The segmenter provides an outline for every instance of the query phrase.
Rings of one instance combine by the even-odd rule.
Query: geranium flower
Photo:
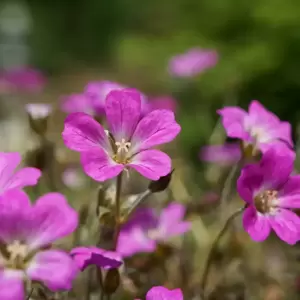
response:
[[[95,265],[99,268],[107,269],[116,268],[121,266],[123,262],[120,255],[116,252],[112,251],[108,251],[100,248],[94,247],[78,247],[73,249],[70,253],[77,265],[82,271],[90,265]]]
[[[249,113],[238,107],[225,107],[222,109],[218,110],[218,114],[222,117],[222,122],[228,136],[232,138],[238,138],[244,141],[246,145],[251,144],[263,152],[279,144],[293,147],[293,142],[291,136],[291,125],[287,122],[283,122],[275,115],[271,112],[266,110],[258,101],[254,100],[249,104]]]
[[[16,171],[15,170],[21,162],[21,155],[16,152],[0,152],[0,195],[10,189],[21,189],[27,186],[31,186],[36,185],[38,181],[41,176],[41,171],[38,169],[30,167],[26,167]]]
[[[178,203],[172,203],[162,211],[159,216],[151,209],[139,209],[136,213],[122,228],[119,235],[117,247],[117,252],[121,254],[124,257],[131,256],[140,252],[151,252],[155,251],[157,244],[166,242],[172,237],[183,234],[190,229],[191,224],[188,222],[183,220],[185,212],[185,207]]]
[[[86,114],[94,115],[95,113],[92,103],[91,99],[86,95],[84,94],[70,94],[72,95],[62,97],[61,102],[61,110],[66,113],[81,112],[88,113]]]
[[[181,290],[179,289],[170,290],[164,287],[160,286],[155,286],[150,289],[146,295],[146,300],[183,300],[183,295]]]
[[[181,77],[194,77],[208,69],[214,67],[217,63],[218,59],[218,55],[216,51],[212,50],[208,50],[199,48],[193,48],[182,54],[172,57],[169,63],[169,71],[172,76]]]
[[[26,194],[19,190],[11,190],[0,196],[0,299],[5,300],[25,300],[25,294],[24,284],[28,279],[41,282],[51,290],[56,291],[64,289],[70,289],[73,280],[78,272],[78,268],[69,255],[63,251],[55,250],[46,250],[54,241],[67,235],[74,231],[78,224],[78,216],[75,210],[68,205],[64,196],[58,193],[48,193],[38,199],[34,205],[31,205],[30,200]]]
[[[272,228],[275,231],[279,238],[289,244],[295,244],[299,239],[300,219],[291,209],[300,208],[300,175],[291,175],[295,156],[291,157],[290,152],[285,153],[275,148],[267,151],[263,156],[260,162],[256,164],[250,164],[243,168],[237,183],[237,188],[241,197],[248,205],[243,216],[243,224],[245,229],[254,241],[262,241],[266,239],[270,233]]]
[[[65,126],[62,135],[66,146],[71,149],[81,153],[81,162],[86,173],[96,181],[104,181],[114,177],[121,173],[125,168],[133,168],[146,177],[152,180],[156,180],[163,176],[167,175],[171,170],[171,160],[166,154],[160,151],[149,149],[154,146],[166,143],[172,141],[180,131],[180,126],[176,122],[173,112],[166,110],[156,110],[145,115],[141,120],[141,94],[135,90],[129,89],[125,89],[120,91],[113,91],[107,96],[105,104],[105,110],[108,126],[109,124],[109,132],[105,131],[102,126],[89,115],[82,113],[74,113],[69,115],[65,121]]]

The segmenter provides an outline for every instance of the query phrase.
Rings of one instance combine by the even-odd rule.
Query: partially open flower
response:
[[[109,132],[105,131],[103,127],[89,115],[82,113],[75,113],[71,114],[66,118],[64,130],[62,134],[66,146],[71,149],[81,153],[81,162],[86,173],[96,181],[104,181],[114,177],[121,173],[125,168],[133,168],[141,174],[149,179],[156,180],[163,176],[167,175],[171,170],[171,161],[167,154],[160,151],[151,149],[152,147],[172,141],[177,136],[181,129],[175,119],[173,112],[166,110],[156,110],[149,113],[141,118],[142,109],[141,106],[141,94],[135,90],[129,89],[119,91],[114,90],[107,96],[105,104],[105,110],[107,121],[109,125]]]
[[[217,64],[218,59],[218,55],[216,51],[212,50],[208,50],[199,48],[192,48],[186,52],[173,57],[172,58],[169,63],[169,71],[171,75],[178,77],[193,77],[213,67]]]
[[[300,175],[291,175],[293,170],[293,166],[295,155],[293,157],[288,153],[282,152],[275,148],[265,152],[260,162],[256,164],[248,165],[242,169],[241,175],[237,183],[237,188],[240,196],[249,204],[244,213],[243,220],[244,227],[254,241],[262,241],[266,239],[270,233],[271,229],[275,231],[279,238],[289,244],[294,244],[300,239],[300,219],[291,209],[300,208]]]
[[[64,289],[70,289],[73,280],[78,273],[78,269],[76,265],[68,254],[59,250],[44,250],[56,240],[65,236],[71,233],[76,229],[78,222],[78,214],[68,205],[64,196],[58,193],[49,193],[39,198],[34,205],[31,205],[29,197],[24,192],[17,190],[9,190],[0,197],[0,299],[7,300],[17,299],[24,300],[24,282],[28,280],[40,281],[52,291],[58,291]]]
[[[116,252],[110,251],[95,247],[79,247],[72,249],[70,254],[73,258],[78,266],[82,271],[90,265],[95,265],[101,269],[106,269],[117,268],[121,266],[123,262],[120,255]]]
[[[151,209],[143,209],[137,210],[136,214],[121,229],[118,240],[117,251],[119,253],[124,257],[131,256],[140,252],[151,252],[155,251],[157,244],[166,242],[171,238],[182,234],[186,232],[190,229],[191,224],[187,221],[183,221],[185,211],[185,207],[178,203],[172,203],[164,209],[159,216]]]

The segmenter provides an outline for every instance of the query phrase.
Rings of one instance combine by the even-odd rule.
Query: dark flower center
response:
[[[270,213],[276,209],[278,202],[278,197],[277,199],[278,193],[278,192],[274,190],[267,190],[265,191],[264,191],[255,196],[254,200],[254,204],[257,211],[263,214]]]

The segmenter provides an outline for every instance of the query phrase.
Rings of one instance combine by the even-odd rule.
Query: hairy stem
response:
[[[115,250],[117,246],[117,243],[121,225],[121,196],[122,184],[122,180],[123,172],[122,172],[118,175],[116,185],[115,205],[115,226],[113,242],[113,249]]]
[[[246,207],[241,207],[243,208],[240,208],[232,214],[230,216],[225,223],[223,227],[213,242],[208,255],[205,266],[202,278],[201,284],[201,288],[203,300],[205,299],[205,290],[207,283],[209,272],[212,265],[213,260],[219,245],[219,243],[222,238],[225,234],[230,226],[233,220],[244,211]]]

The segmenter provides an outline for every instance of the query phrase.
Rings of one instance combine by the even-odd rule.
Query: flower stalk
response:
[[[121,224],[121,198],[122,182],[123,172],[122,172],[118,175],[116,185],[115,205],[115,226],[113,242],[113,250],[115,250],[117,246],[118,238],[120,230]]]

